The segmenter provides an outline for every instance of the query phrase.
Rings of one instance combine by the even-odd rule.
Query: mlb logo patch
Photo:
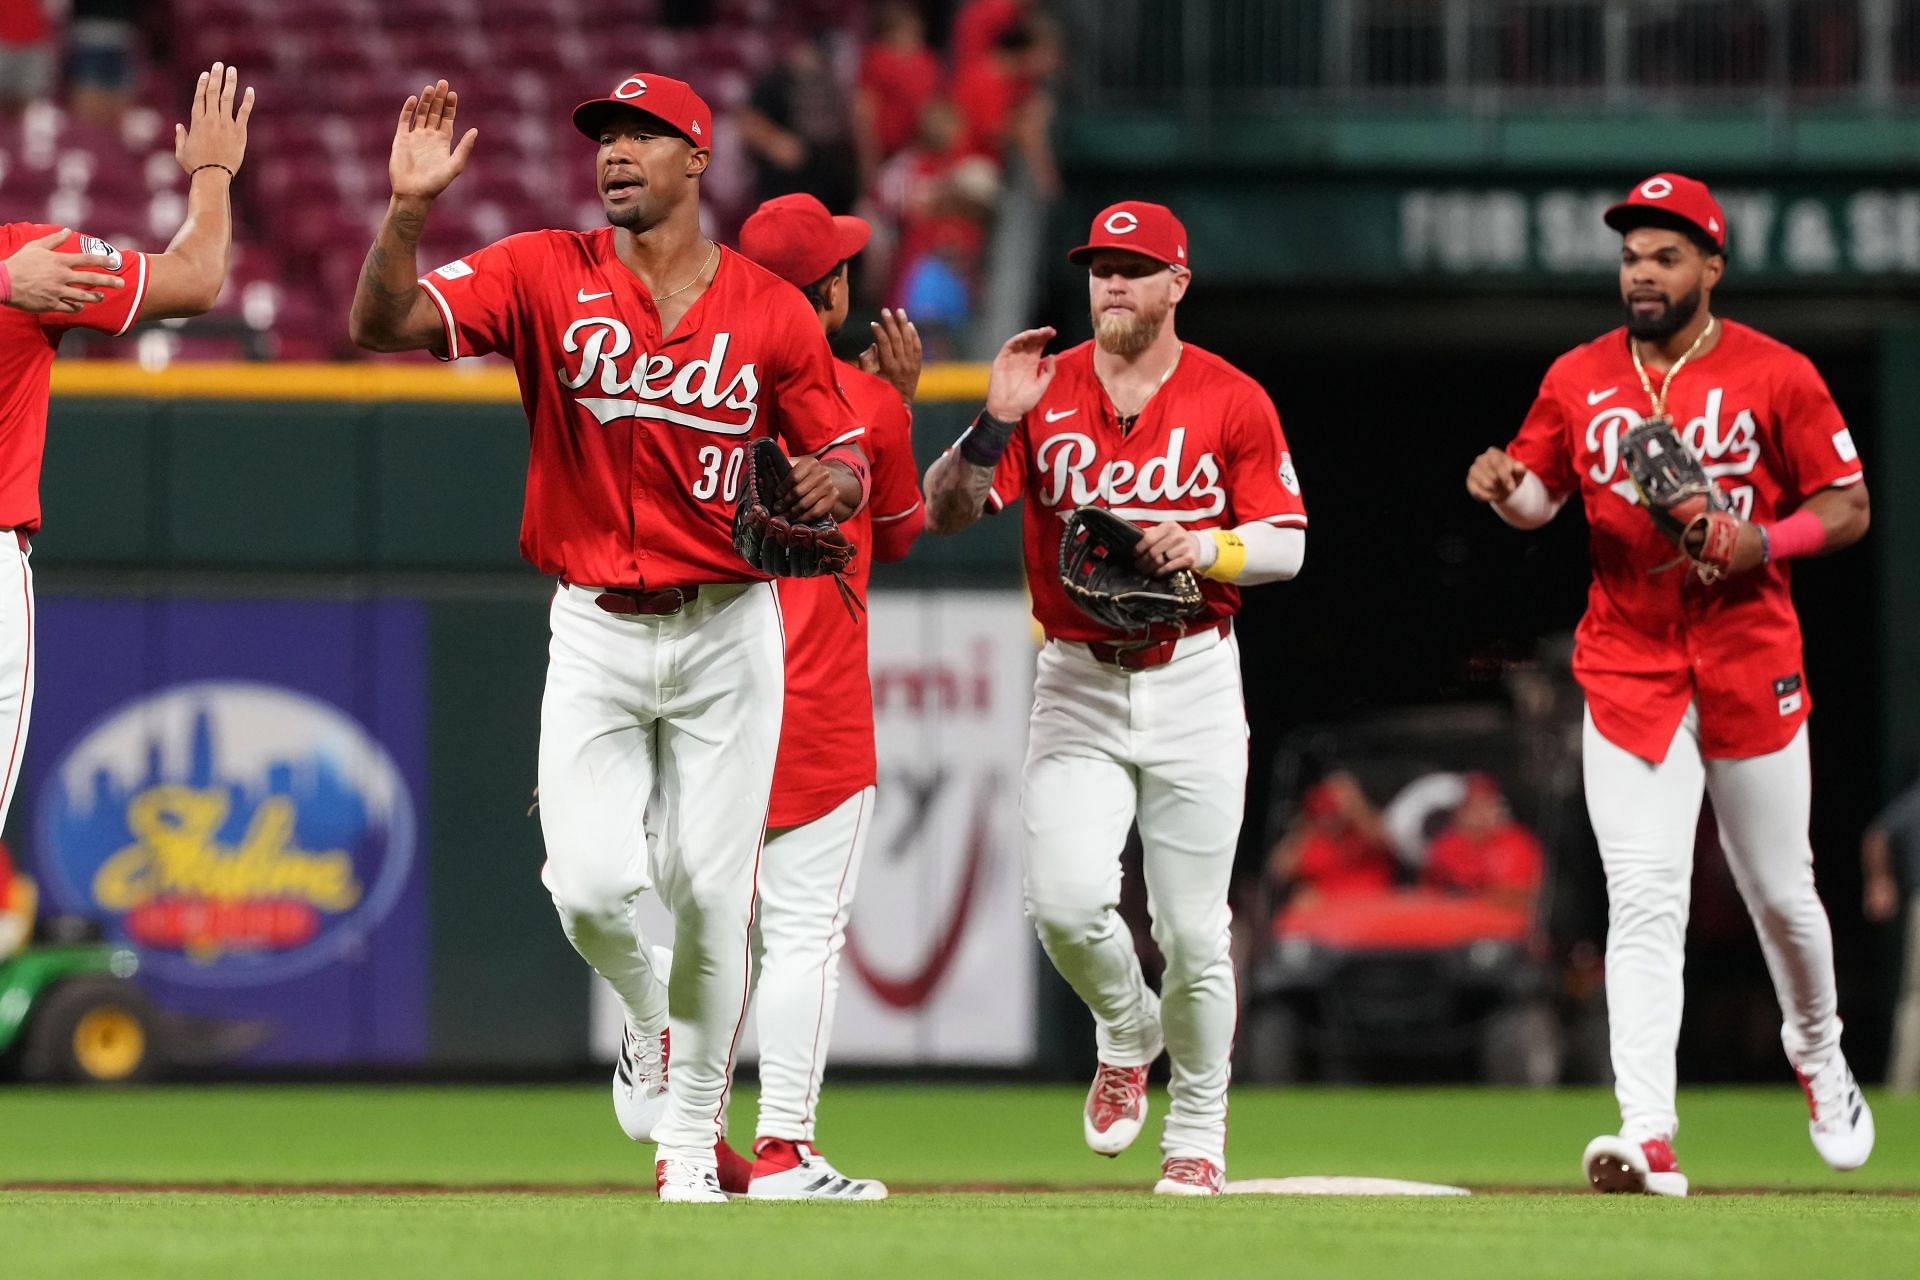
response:
[[[81,250],[84,254],[105,259],[108,271],[119,271],[123,265],[123,259],[119,250],[107,242],[97,237],[82,234],[81,239]]]
[[[433,274],[452,280],[474,274],[473,268],[463,260],[456,260],[436,269]]]

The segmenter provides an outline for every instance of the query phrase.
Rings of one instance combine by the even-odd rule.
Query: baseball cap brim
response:
[[[834,215],[832,219],[836,234],[835,247],[838,261],[844,261],[857,255],[865,249],[871,238],[871,226],[865,219],[849,215]]]
[[[597,142],[606,119],[617,110],[631,111],[658,124],[662,133],[680,137],[696,148],[706,145],[662,117],[637,106],[631,101],[609,98],[602,98],[581,103],[573,110],[572,119],[577,131]]]
[[[1676,231],[1705,241],[1715,246],[1717,252],[1724,252],[1724,242],[1699,223],[1670,209],[1629,200],[1611,206],[1602,214],[1605,225],[1623,235],[1638,228],[1651,227]]]
[[[1095,253],[1106,250],[1133,254],[1168,266],[1185,267],[1185,263],[1145,250],[1137,244],[1124,244],[1108,242],[1091,242],[1071,250],[1067,256],[1070,263],[1077,266],[1086,266]]]

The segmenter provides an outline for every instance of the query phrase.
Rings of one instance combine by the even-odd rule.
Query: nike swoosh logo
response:
[[[1063,411],[1057,411],[1049,410],[1044,413],[1045,422],[1052,423],[1075,414],[1080,410],[1076,408]]]
[[[1600,391],[1590,391],[1587,395],[1587,402],[1590,406],[1594,406],[1616,394],[1619,388],[1615,387]]]
[[[610,297],[613,291],[607,291],[588,294],[583,288],[577,294],[576,299],[577,303],[583,304],[603,298]]]

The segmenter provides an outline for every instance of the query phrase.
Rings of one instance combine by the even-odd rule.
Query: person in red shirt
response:
[[[1165,1047],[1172,1062],[1159,1194],[1216,1195],[1224,1188],[1228,1066],[1238,1006],[1230,947],[1228,893],[1244,804],[1247,728],[1232,621],[1243,586],[1292,578],[1303,560],[1307,516],[1280,419],[1262,386],[1221,358],[1177,338],[1173,316],[1191,281],[1186,230],[1165,205],[1126,200],[1096,214],[1089,240],[1068,256],[1087,271],[1095,340],[1050,356],[1051,327],[1011,337],[993,361],[985,411],[925,476],[929,530],[950,534],[1025,496],[1022,536],[1035,617],[1048,639],[1040,655],[1022,792],[1026,906],[1050,958],[1095,1014],[1100,1064],[1084,1110],[1083,1134],[1094,1151],[1116,1155],[1136,1138],[1145,1122],[1147,1069]],[[1071,603],[1057,573],[1064,517],[1080,506],[1099,505],[1145,528],[1136,555],[1144,572],[1200,574],[1204,606],[1188,623],[1131,634],[1112,631]],[[1119,911],[1122,849],[1137,820],[1155,937],[1167,962],[1159,998],[1148,987]]]
[[[1535,835],[1513,819],[1497,782],[1489,775],[1474,772],[1466,778],[1464,795],[1449,824],[1429,842],[1420,873],[1420,885],[1441,891],[1485,897],[1514,907],[1531,908],[1544,878],[1544,857]]]
[[[1003,164],[1017,154],[1042,199],[1053,200],[1061,186],[1051,144],[1052,99],[1044,84],[1058,66],[1059,54],[1054,28],[1039,16],[1029,16],[999,32],[988,55],[957,67],[951,96],[965,123],[964,151]]]
[[[1278,888],[1291,891],[1289,903],[1301,903],[1317,898],[1387,893],[1395,886],[1395,860],[1380,817],[1351,773],[1335,772],[1314,785],[1303,798],[1297,823],[1274,848],[1268,862],[1269,879]]]
[[[2,823],[10,806],[26,739],[34,686],[33,601],[30,542],[41,526],[39,486],[45,444],[53,360],[64,334],[78,327],[121,336],[136,322],[199,315],[211,309],[225,282],[232,227],[227,193],[244,156],[254,93],[250,87],[238,93],[238,71],[216,62],[198,81],[187,124],[176,126],[176,158],[190,176],[186,217],[164,254],[123,251],[91,236],[39,223],[0,223],[0,534],[6,535],[0,562],[0,809]]]
[[[912,5],[897,1],[879,6],[873,18],[873,36],[862,51],[855,85],[854,118],[856,141],[860,153],[863,185],[871,181],[882,165],[913,142],[923,108],[940,94],[944,83],[940,64],[926,44],[924,22]]]
[[[888,1194],[882,1182],[842,1176],[815,1147],[816,1112],[834,1016],[839,960],[872,815],[877,774],[865,604],[871,562],[901,560],[925,522],[912,446],[909,400],[919,376],[917,337],[909,323],[889,311],[881,322],[873,358],[892,374],[892,380],[844,363],[835,367],[843,392],[868,431],[865,441],[873,466],[870,506],[846,524],[847,537],[870,552],[848,577],[862,608],[848,609],[834,584],[824,579],[789,579],[778,583],[787,643],[785,703],[760,880],[762,954],[757,981],[760,1086],[751,1197],[775,1199],[878,1200]],[[849,306],[849,261],[865,247],[872,231],[860,217],[834,216],[819,201],[802,193],[766,201],[747,219],[740,233],[740,251],[804,292],[829,337],[844,326]]]
[[[620,998],[628,1023],[612,1089],[617,1119],[632,1139],[657,1142],[656,1178],[661,1200],[715,1204],[746,1185],[749,1169],[720,1137],[731,1064],[748,997],[750,926],[784,690],[780,608],[773,586],[735,552],[730,534],[750,439],[774,436],[796,455],[787,517],[850,516],[865,503],[864,429],[840,392],[826,340],[807,300],[784,281],[700,234],[698,185],[710,159],[711,111],[688,84],[640,73],[574,110],[573,125],[597,144],[596,179],[609,226],[592,232],[538,231],[514,235],[421,275],[415,250],[434,201],[467,165],[477,131],[453,139],[457,99],[443,80],[406,101],[389,159],[393,196],[356,290],[349,329],[358,344],[379,351],[428,350],[445,360],[500,351],[515,361],[531,436],[521,547],[526,559],[557,580],[539,752],[539,811],[549,859],[543,873],[571,942]],[[641,944],[631,913],[636,896],[656,886],[677,920],[670,993],[663,959]],[[649,858],[644,814],[657,801],[659,849]]]
[[[1521,529],[1541,526],[1577,494],[1589,523],[1593,578],[1572,665],[1588,699],[1582,757],[1588,807],[1607,877],[1610,912],[1606,962],[1610,1031],[1623,1128],[1590,1144],[1584,1164],[1596,1189],[1686,1194],[1670,1143],[1677,1128],[1674,1057],[1682,1009],[1682,969],[1696,824],[1704,791],[1712,796],[1722,844],[1760,938],[1784,1016],[1782,1043],[1809,1096],[1813,1145],[1834,1168],[1857,1168],[1873,1147],[1873,1120],[1842,1055],[1830,926],[1815,888],[1808,832],[1811,788],[1806,722],[1810,707],[1787,561],[1849,546],[1866,532],[1870,509],[1857,448],[1825,385],[1807,357],[1747,326],[1715,316],[1710,300],[1726,269],[1726,218],[1704,183],[1668,172],[1646,179],[1604,216],[1623,237],[1619,282],[1627,325],[1563,355],[1549,368],[1532,409],[1509,447],[1485,451],[1469,468],[1467,491]],[[1650,520],[1619,455],[1623,433],[1664,414],[1740,517],[1730,571],[1718,582],[1674,566],[1676,547]]]

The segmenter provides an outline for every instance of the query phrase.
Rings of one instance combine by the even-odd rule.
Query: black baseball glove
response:
[[[827,574],[842,575],[850,570],[857,550],[845,537],[837,522],[830,515],[807,521],[794,521],[779,514],[792,490],[792,464],[779,445],[770,438],[760,437],[749,442],[742,489],[733,524],[733,545],[742,558],[756,569],[776,577],[813,577]]]
[[[1178,623],[1197,614],[1204,604],[1196,576],[1186,569],[1160,579],[1141,572],[1135,561],[1135,549],[1144,535],[1139,527],[1103,508],[1082,505],[1066,518],[1060,549],[1060,577],[1068,597],[1089,616],[1115,630],[1137,633],[1157,624]]]
[[[1678,545],[1703,582],[1715,582],[1730,570],[1740,522],[1722,488],[1707,476],[1698,458],[1675,431],[1669,418],[1662,416],[1647,421],[1621,438],[1621,456],[1635,489],[1656,527]]]

